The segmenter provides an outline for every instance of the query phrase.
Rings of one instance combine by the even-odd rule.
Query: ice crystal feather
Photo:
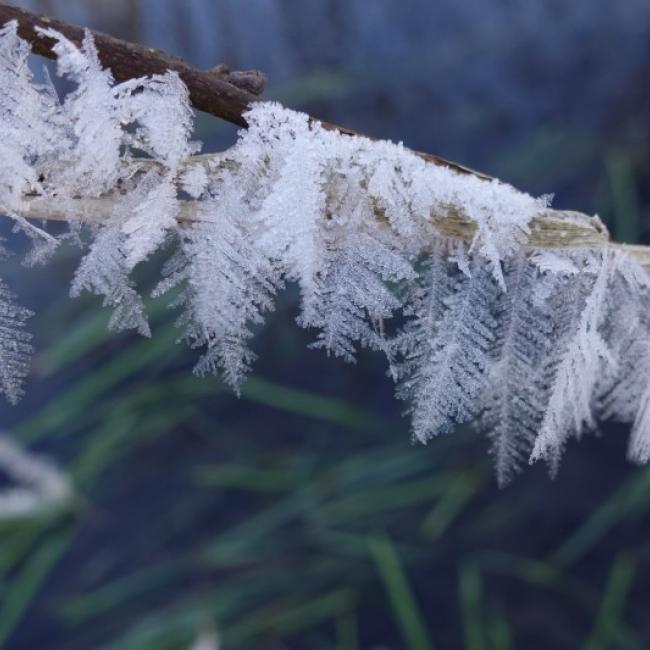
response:
[[[98,229],[89,251],[82,261],[74,277],[71,288],[71,295],[76,298],[85,290],[104,296],[104,305],[114,309],[108,326],[116,331],[134,329],[144,336],[150,336],[150,331],[142,300],[129,277],[123,247],[125,238],[121,230],[121,226],[119,222],[105,225]]]
[[[329,182],[328,205],[328,219],[320,219],[323,262],[317,275],[314,304],[309,314],[304,312],[299,320],[302,326],[320,329],[317,340],[311,347],[321,348],[348,361],[355,361],[355,342],[378,350],[386,345],[381,336],[382,325],[385,320],[392,318],[402,303],[388,285],[396,286],[405,281],[414,279],[416,275],[408,259],[400,249],[399,239],[391,230],[372,227],[375,223],[370,201],[356,190],[362,180],[352,167],[344,174],[340,172]]]
[[[26,320],[31,316],[31,312],[16,304],[13,296],[2,281],[0,281],[0,390],[10,402],[15,403],[19,400],[23,393],[22,382],[29,370],[29,359],[32,351],[31,336],[24,329]]]
[[[628,340],[623,352],[624,373],[620,382],[616,384],[606,401],[607,407],[606,414],[620,420],[633,422],[629,451],[629,456],[633,461],[644,463],[650,459],[650,342],[646,339],[636,337]]]
[[[566,440],[572,435],[579,437],[585,429],[594,426],[594,404],[596,397],[595,390],[598,378],[606,367],[616,363],[601,332],[608,281],[609,261],[606,252],[603,259],[589,262],[596,265],[593,281],[587,272],[564,282],[559,294],[559,301],[552,303],[553,316],[564,331],[551,352],[556,366],[548,404],[531,455],[532,460],[543,458],[550,463],[552,470],[556,470]]]
[[[505,265],[505,281],[509,291],[498,294],[495,303],[495,315],[497,326],[486,385],[482,400],[481,428],[487,432],[492,444],[491,451],[494,456],[497,478],[500,484],[505,485],[529,458],[544,414],[546,389],[543,368],[541,361],[552,347],[552,324],[546,316],[545,311],[535,300],[535,286],[544,280],[541,273],[525,255],[521,254]]]
[[[451,431],[454,424],[468,421],[478,414],[480,397],[489,363],[489,352],[494,342],[496,324],[492,310],[498,289],[495,280],[485,262],[477,258],[471,265],[469,276],[449,268],[443,269],[440,261],[431,267],[424,290],[414,298],[419,304],[410,306],[415,315],[414,323],[403,334],[402,346],[405,358],[400,372],[404,377],[400,389],[401,395],[411,401],[410,411],[413,419],[413,435],[423,442],[436,435]]]
[[[647,279],[640,268],[630,259],[624,258],[619,266],[620,271],[615,280],[610,303],[609,338],[613,343],[618,362],[618,372],[608,375],[601,390],[605,393],[600,404],[603,417],[633,423],[628,453],[629,459],[643,464],[650,459],[650,324],[648,318],[648,292]]]
[[[298,324],[316,331],[313,346],[353,362],[359,345],[386,352],[399,397],[407,401],[414,437],[422,442],[472,419],[489,438],[499,481],[505,484],[526,460],[545,459],[554,471],[567,440],[597,426],[598,416],[632,422],[629,457],[642,463],[650,459],[650,333],[647,272],[618,249],[607,245],[597,221],[564,213],[565,225],[587,233],[576,250],[545,244],[558,224],[551,219],[539,224],[549,198],[536,199],[505,184],[431,163],[402,145],[337,133],[303,115],[269,102],[257,102],[245,115],[248,127],[229,150],[209,157],[195,157],[200,145],[191,141],[192,113],[186,87],[174,72],[117,83],[101,64],[91,35],[87,32],[80,47],[48,28],[40,33],[54,40],[59,73],[75,86],[61,99],[50,82],[35,84],[27,62],[29,47],[18,37],[15,21],[0,28],[0,207],[35,244],[29,260],[43,260],[60,241],[28,218],[63,214],[76,237],[86,231],[90,243],[72,282],[72,295],[88,290],[101,296],[112,310],[111,327],[150,334],[143,303],[130,276],[133,269],[162,249],[172,250],[156,294],[174,290],[184,339],[204,351],[194,370],[199,374],[220,373],[237,391],[254,359],[249,340],[273,304],[274,295],[287,281],[299,284],[301,301]],[[0,281],[0,388],[12,402],[19,398],[31,347],[23,328],[28,312],[16,306],[7,288]],[[396,316],[401,325],[391,338],[384,322]]]
[[[273,295],[279,283],[279,275],[267,255],[255,247],[247,205],[233,178],[227,174],[216,187],[208,190],[194,224],[180,232],[181,250],[166,270],[167,279],[156,290],[157,296],[176,286],[184,285],[185,293],[178,302],[184,311],[179,324],[185,328],[184,338],[194,347],[206,346],[206,350],[194,370],[200,375],[221,371],[228,383],[238,390],[254,357],[246,344],[252,335],[251,326],[262,321],[262,313],[271,308]]]

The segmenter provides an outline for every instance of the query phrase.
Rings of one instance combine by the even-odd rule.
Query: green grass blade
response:
[[[207,487],[232,488],[259,493],[267,493],[286,492],[299,486],[306,478],[304,470],[299,467],[283,466],[268,468],[256,464],[246,465],[235,463],[226,463],[218,465],[198,465],[193,472],[193,477],[197,484]]]
[[[409,584],[408,579],[400,561],[398,553],[389,537],[384,535],[372,537],[368,540],[371,555],[375,563],[392,607],[395,617],[401,628],[404,639],[409,650],[430,650],[433,646],[426,625],[415,596]]]
[[[579,559],[598,543],[606,533],[620,522],[624,521],[637,512],[646,512],[650,507],[647,496],[650,491],[650,469],[642,469],[640,473],[627,481],[617,490],[611,494],[608,498],[576,531],[563,541],[551,557],[552,561],[561,564],[569,564]]]
[[[242,398],[252,402],[266,405],[282,411],[324,420],[356,430],[369,431],[386,428],[382,421],[375,413],[337,399],[323,396],[299,389],[280,385],[255,376],[249,378],[242,387]]]
[[[613,212],[613,230],[617,241],[628,243],[638,243],[641,237],[641,229],[642,220],[640,212],[633,167],[629,158],[619,153],[608,156],[607,162],[607,171],[609,182]]]
[[[2,602],[0,606],[0,648],[4,645],[7,640],[31,603],[40,587],[66,548],[71,537],[71,531],[67,529],[64,531],[49,535],[31,555],[28,561],[12,579],[10,585],[3,595]]]
[[[425,518],[422,525],[422,530],[429,539],[434,540],[441,538],[452,522],[462,511],[465,506],[475,494],[481,482],[482,477],[479,470],[461,472],[448,482],[445,491],[436,505]]]
[[[337,646],[338,650],[359,650],[359,634],[357,617],[355,612],[351,612],[340,615],[337,619],[336,627],[337,631]]]
[[[423,501],[429,501],[439,495],[444,489],[446,482],[444,475],[426,478],[395,485],[388,485],[378,488],[374,488],[347,496],[324,505],[319,510],[318,515],[329,525],[339,525],[384,511],[409,507]]]
[[[465,650],[486,650],[485,639],[482,620],[482,596],[481,577],[478,568],[472,563],[464,563],[460,568],[458,577],[460,606],[463,622],[463,628],[465,643]]]
[[[510,624],[506,613],[502,606],[497,608],[493,608],[488,619],[486,621],[487,632],[489,641],[489,647],[493,650],[512,650],[514,647]]]
[[[281,636],[291,635],[314,626],[330,619],[334,619],[342,613],[348,611],[356,603],[356,593],[349,589],[339,589],[299,604],[273,603],[259,612],[255,612],[246,618],[242,622],[230,627],[224,627],[222,631],[226,647],[243,644],[244,642],[266,634]]]
[[[584,650],[603,650],[613,646],[621,623],[622,614],[627,596],[633,584],[636,562],[629,554],[621,553],[613,562],[598,613],[596,617],[591,635]]]

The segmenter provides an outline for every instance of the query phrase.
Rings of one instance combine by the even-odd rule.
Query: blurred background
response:
[[[413,444],[380,355],[363,353],[354,367],[305,348],[311,337],[292,323],[297,313],[296,292],[285,292],[254,344],[260,358],[239,400],[216,379],[195,379],[190,372],[198,354],[175,344],[174,314],[162,300],[150,301],[153,339],[109,333],[98,298],[68,299],[67,292],[80,252],[70,246],[46,268],[24,269],[15,257],[1,263],[0,275],[37,315],[30,322],[38,351],[24,401],[16,407],[0,404],[0,426],[26,449],[53,458],[73,483],[76,496],[66,508],[0,520],[0,647],[15,650],[185,650],[245,649],[275,650],[464,648],[468,650],[649,648],[650,644],[650,471],[625,462],[628,427],[603,422],[597,435],[570,444],[555,481],[539,465],[529,469],[505,490],[497,489],[486,440],[467,427],[424,446]],[[266,97],[381,138],[391,138],[495,175],[533,194],[555,193],[554,206],[599,214],[621,242],[649,241],[650,177],[650,4],[645,0],[594,0],[522,2],[503,0],[93,0],[31,0],[14,4],[170,51],[198,67],[260,68],[270,76]],[[218,119],[197,114],[196,135],[210,152],[230,145],[237,131]],[[158,269],[154,262],[137,279],[145,294],[154,284]]]

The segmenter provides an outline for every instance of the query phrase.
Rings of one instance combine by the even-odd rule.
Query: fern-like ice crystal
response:
[[[650,321],[647,315],[649,274],[625,254],[613,248],[534,250],[527,245],[536,218],[548,208],[548,198],[536,199],[496,180],[490,181],[427,161],[399,144],[340,134],[272,102],[258,102],[245,114],[248,127],[226,153],[195,157],[200,145],[191,140],[193,116],[186,87],[174,72],[119,83],[102,67],[90,32],[79,47],[54,30],[41,31],[55,42],[58,74],[74,85],[62,100],[49,79],[37,84],[28,65],[29,46],[18,37],[15,21],[0,28],[0,208],[35,245],[28,259],[42,262],[60,241],[31,219],[35,209],[64,215],[76,235],[87,233],[88,248],[71,284],[73,296],[87,290],[100,295],[112,310],[111,327],[149,333],[145,307],[131,276],[133,269],[163,249],[169,256],[155,295],[174,291],[182,339],[203,350],[194,371],[219,374],[238,391],[255,357],[248,344],[283,285],[297,282],[301,297],[298,325],[314,331],[313,347],[354,362],[359,346],[386,352],[399,397],[406,401],[415,439],[424,442],[463,423],[474,422],[488,437],[499,481],[505,484],[527,461],[543,459],[554,469],[568,440],[596,427],[600,417],[616,418],[633,423],[629,457],[642,463],[650,459]],[[0,388],[11,402],[20,398],[31,346],[23,327],[27,315],[0,280]],[[460,232],[449,224],[463,222]]]

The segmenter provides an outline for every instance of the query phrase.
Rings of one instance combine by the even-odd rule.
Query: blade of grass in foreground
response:
[[[640,239],[642,228],[642,216],[640,212],[633,164],[629,157],[619,152],[611,153],[606,160],[607,175],[609,182],[612,206],[613,230],[617,240],[626,243],[637,243]]]
[[[35,360],[35,368],[39,375],[50,375],[76,362],[92,351],[110,340],[124,335],[109,329],[108,325],[111,315],[110,310],[98,308],[89,304],[82,317],[73,326],[66,329],[66,336],[58,338],[39,352]],[[158,330],[157,326],[166,310],[165,302],[158,300],[148,300],[146,304],[146,309],[150,323]],[[166,326],[168,331],[175,333],[174,339],[178,338],[178,331],[171,326]],[[47,316],[43,322],[49,321]]]
[[[318,516],[329,525],[340,525],[360,520],[364,517],[372,516],[380,512],[409,507],[419,502],[432,500],[441,494],[444,490],[446,475],[418,479],[398,484],[376,487],[372,487],[368,490],[353,493],[323,505],[318,512]]]
[[[491,612],[486,621],[486,626],[491,650],[512,650],[514,647],[510,625],[505,609],[501,606],[491,608]]]
[[[109,583],[92,592],[87,592],[83,594],[69,598],[56,609],[67,624],[74,625],[91,620],[95,617],[130,602],[134,602],[149,591],[162,587],[179,574],[184,567],[181,562],[157,564],[150,568],[145,568]]]
[[[72,531],[69,527],[60,532],[49,535],[33,553],[26,564],[12,580],[10,585],[4,594],[0,606],[0,648],[4,645],[29,606],[33,601],[38,590],[65,550],[72,535]]]
[[[359,634],[357,617],[355,612],[341,614],[337,619],[336,627],[337,629],[337,646],[338,650],[359,650],[358,634]]]
[[[402,630],[403,635],[409,650],[429,650],[433,648],[424,620],[401,563],[397,552],[392,542],[387,535],[371,537],[368,541],[371,555],[374,560],[385,588],[395,616]]]
[[[254,612],[243,621],[231,627],[223,627],[223,638],[227,644],[241,644],[268,633],[283,636],[291,635],[337,617],[355,605],[357,598],[356,593],[350,589],[344,588],[314,598],[301,603],[274,603],[258,612]]]
[[[211,465],[199,465],[192,471],[196,483],[205,487],[237,489],[259,493],[283,493],[297,488],[308,479],[308,473],[300,467],[290,466],[283,464],[276,467],[262,467],[263,459],[256,459],[256,462],[246,465],[239,463],[226,463]]]
[[[628,480],[605,501],[581,526],[562,543],[552,555],[551,560],[560,564],[569,564],[579,559],[592,548],[618,523],[627,519],[637,512],[646,512],[650,506],[647,497],[650,487],[650,469],[644,469]]]
[[[461,514],[465,506],[475,494],[480,486],[484,472],[479,468],[459,473],[447,482],[447,488],[434,507],[425,518],[422,524],[422,530],[431,541],[436,540],[442,537],[454,519]]]
[[[128,377],[155,361],[164,357],[165,351],[175,342],[175,335],[165,337],[162,332],[154,339],[146,339],[133,344],[128,351],[125,351],[103,366],[102,371],[94,373],[77,382],[56,400],[49,402],[15,430],[16,435],[23,441],[32,442],[43,437],[68,421],[72,421],[95,401],[105,392],[119,385]]]
[[[283,412],[315,419],[319,419],[356,430],[373,432],[379,429],[387,429],[384,421],[371,411],[336,398],[323,396],[312,392],[276,383],[253,375],[246,379],[241,389],[241,399],[270,407]],[[207,377],[195,377],[188,373],[173,383],[174,389],[188,398],[208,397],[218,392],[229,391],[218,379]],[[236,399],[233,393],[232,399]]]
[[[273,383],[258,377],[250,377],[242,387],[242,397],[250,401],[273,407],[279,410],[309,417],[321,419],[345,426],[352,429],[368,431],[384,428],[385,426],[375,413],[337,399],[323,396],[302,390]]]
[[[604,650],[614,645],[621,622],[625,601],[633,583],[636,563],[633,557],[626,553],[620,553],[614,561],[612,566],[599,610],[596,616],[593,629],[585,650]]]
[[[466,650],[485,650],[485,646],[482,620],[481,603],[481,577],[478,568],[472,563],[464,563],[459,569],[459,589],[460,605],[463,623]]]

